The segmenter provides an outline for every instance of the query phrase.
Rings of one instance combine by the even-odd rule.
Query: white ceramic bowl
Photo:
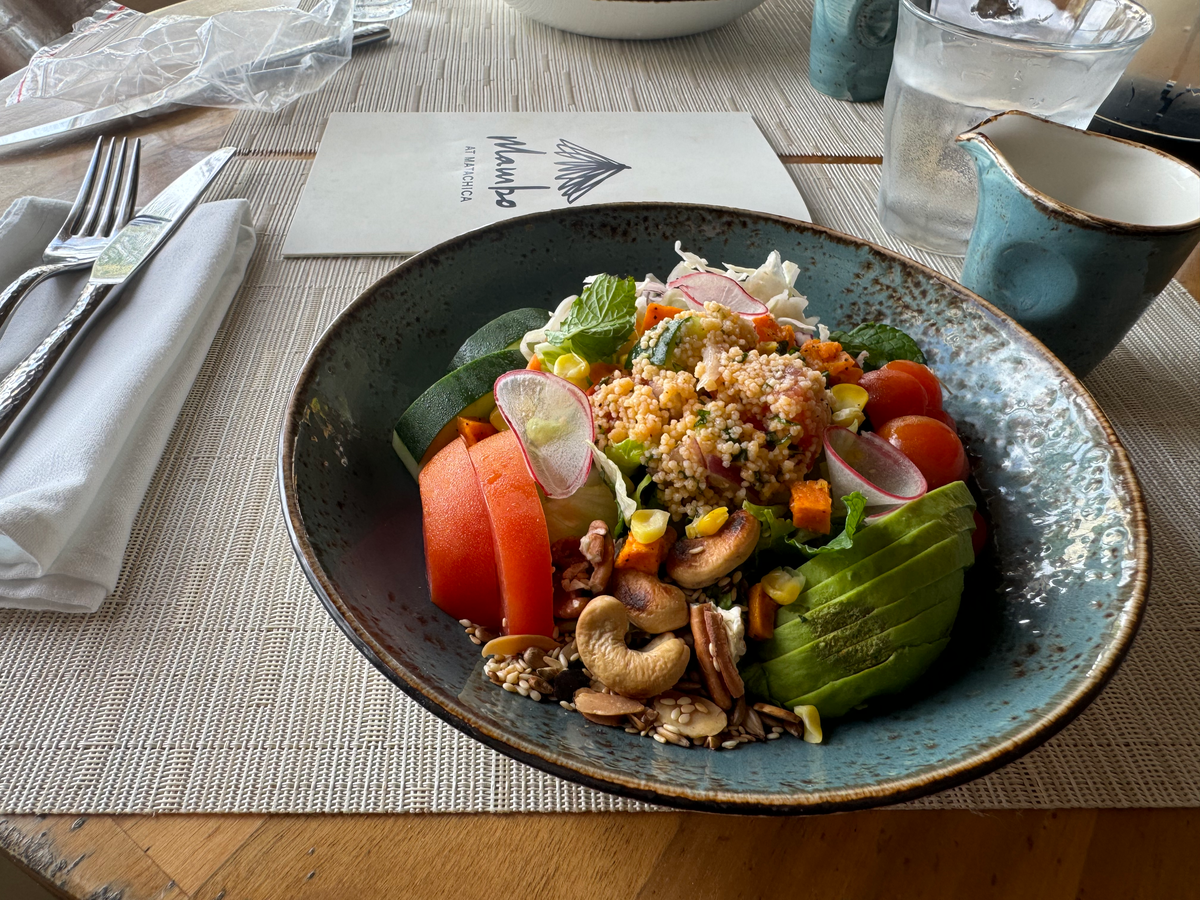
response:
[[[508,4],[530,18],[555,28],[588,36],[618,39],[655,39],[685,36],[710,30],[724,25],[759,5],[764,0],[505,0]]]

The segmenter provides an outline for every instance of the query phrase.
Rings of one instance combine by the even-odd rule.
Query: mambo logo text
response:
[[[559,139],[554,155],[561,158],[554,163],[560,173],[554,177],[559,193],[571,204],[614,175],[631,167],[608,158],[565,139]],[[514,136],[487,136],[494,148],[495,168],[494,184],[488,188],[496,197],[496,205],[503,208],[517,208],[517,192],[551,190],[551,185],[517,185],[517,160],[521,155],[546,156],[547,152],[532,149]]]

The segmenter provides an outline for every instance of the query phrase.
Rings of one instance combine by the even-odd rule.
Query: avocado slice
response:
[[[858,636],[848,633],[843,639],[838,632],[783,656],[763,663],[763,669],[772,697],[797,697],[811,693],[828,684],[881,665],[899,648],[927,643],[948,637],[958,612],[960,597],[953,597],[928,608],[898,625],[862,640],[854,640]]]
[[[889,544],[894,542],[931,519],[941,518],[956,508],[965,507],[973,511],[976,505],[964,482],[953,482],[929,492],[861,531],[854,538],[853,544],[849,549],[819,554],[798,568],[804,574],[806,587],[810,590],[845,569],[876,553]]]
[[[921,676],[937,658],[949,642],[949,638],[943,638],[932,642],[898,648],[884,663],[837,681],[831,682],[814,691],[794,698],[783,704],[787,709],[799,705],[814,705],[823,718],[834,718],[845,714],[871,697],[900,692]]]
[[[877,608],[888,605],[956,570],[968,566],[974,561],[970,532],[960,530],[923,551],[912,556],[870,581],[844,593],[828,604],[841,603],[838,611],[843,611],[847,604]],[[795,603],[778,611],[776,621],[777,631],[783,631],[784,626],[801,617],[809,618],[810,612],[803,610],[793,611]],[[765,647],[760,649],[759,657],[766,658],[770,651]],[[840,613],[832,610],[825,615],[835,616]]]
[[[897,600],[880,605],[870,602],[876,598],[859,594],[824,605],[776,628],[773,638],[759,645],[759,660],[772,660],[835,634],[840,641],[852,635],[862,635],[857,639],[864,639],[899,624],[933,605],[961,595],[964,584],[964,570],[959,568]]]
[[[793,603],[779,610],[776,621],[778,627],[798,617],[806,616],[812,611],[859,587],[871,582],[938,543],[963,531],[970,532],[975,529],[971,510],[966,507],[958,507],[941,517],[928,521],[871,555],[851,565],[815,586],[806,588]]]

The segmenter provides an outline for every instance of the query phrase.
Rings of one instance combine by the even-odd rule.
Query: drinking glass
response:
[[[1061,10],[1052,0],[1023,0],[1014,9],[1007,0],[900,0],[898,30],[884,106],[885,144],[877,213],[886,231],[909,243],[941,254],[964,255],[976,213],[976,175],[971,159],[954,142],[956,136],[996,113],[1018,109],[1073,127],[1084,128],[1154,26],[1149,12],[1130,0],[1092,0],[1080,11],[1076,2]]]

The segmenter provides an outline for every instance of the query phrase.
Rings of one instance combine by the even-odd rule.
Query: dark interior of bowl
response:
[[[512,220],[450,241],[401,265],[352,304],[316,346],[298,382],[281,440],[281,481],[294,543],[318,595],[350,638],[388,676],[438,715],[512,756],[599,788],[678,806],[752,812],[816,811],[895,802],[975,777],[1026,751],[1064,725],[1102,686],[1129,645],[1144,601],[1148,564],[1143,510],[1127,459],[1088,395],[1055,359],[1014,324],[955,284],[891,253],[816,227],[756,214],[665,204],[625,204],[564,210]],[[774,248],[801,267],[797,287],[811,299],[810,311],[834,328],[884,320],[913,335],[948,388],[945,405],[965,436],[991,524],[991,547],[972,571],[950,649],[916,688],[828,725],[822,746],[787,739],[727,752],[683,750],[593,724],[550,703],[537,704],[494,688],[481,677],[482,659],[456,622],[430,604],[425,576],[418,488],[390,447],[390,430],[400,411],[441,374],[464,337],[499,313],[520,306],[552,307],[592,273],[666,275],[675,264],[674,241],[712,261],[756,265]]]

